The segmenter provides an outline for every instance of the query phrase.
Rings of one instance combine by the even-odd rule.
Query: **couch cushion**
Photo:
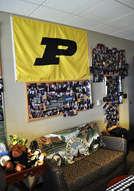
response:
[[[101,166],[103,171],[103,175],[104,175],[116,168],[121,164],[123,163],[125,158],[124,153],[124,152],[110,150],[102,148],[100,148],[95,152],[91,154],[91,155],[84,158],[84,160],[90,162],[88,163],[93,162]]]
[[[78,161],[72,165],[66,166],[61,167],[63,172],[64,177],[66,181],[68,189],[68,191],[77,191],[82,189],[86,187],[95,181],[101,178],[103,173],[101,166],[92,162],[91,162],[84,160],[80,160],[82,161]],[[90,157],[89,155],[88,157]]]

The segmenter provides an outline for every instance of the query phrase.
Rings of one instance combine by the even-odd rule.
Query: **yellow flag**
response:
[[[14,45],[15,59],[17,79],[18,82],[31,81],[55,81],[87,79],[90,77],[89,68],[88,46],[87,43],[87,32],[83,30],[77,29],[56,24],[49,23],[27,19],[21,17],[13,16],[12,17],[13,39]]]

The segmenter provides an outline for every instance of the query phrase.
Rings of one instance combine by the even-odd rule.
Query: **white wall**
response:
[[[4,86],[4,95],[5,117],[5,122],[7,137],[8,144],[10,143],[8,136],[11,134],[16,134],[23,138],[28,138],[28,144],[34,139],[39,136],[52,132],[81,124],[86,122],[93,121],[97,122],[101,130],[105,128],[104,125],[104,118],[102,109],[103,105],[97,107],[96,103],[98,99],[102,99],[104,96],[104,83],[92,83],[92,93],[94,108],[90,110],[86,111],[80,112],[77,116],[69,118],[64,118],[61,116],[38,120],[32,122],[28,122],[27,117],[26,94],[25,87],[25,83],[15,83],[14,70],[13,58],[11,37],[10,14],[0,12],[0,44],[1,54],[2,70],[2,74]],[[134,43],[130,41],[124,40],[94,32],[87,31],[88,39],[88,44],[89,48],[92,46],[96,46],[97,43],[101,43],[110,48],[115,47],[120,50],[121,49],[125,49],[126,52],[127,62],[130,66],[129,72],[129,76],[123,80],[123,90],[125,90],[125,93],[129,93],[128,98],[124,100],[124,104],[120,105],[120,124],[125,128],[129,129],[129,120],[130,122],[131,128],[134,123],[133,115],[129,113],[134,111],[132,102],[131,107],[129,104],[130,99],[133,103],[133,71],[133,57]],[[90,48],[89,50],[89,60],[90,58]]]

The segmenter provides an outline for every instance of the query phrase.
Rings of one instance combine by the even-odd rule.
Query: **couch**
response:
[[[112,179],[118,176],[127,174],[127,143],[126,139],[118,137],[108,136],[102,136],[96,123],[92,122],[87,124],[81,125],[74,129],[68,129],[59,133],[49,134],[49,136],[45,135],[41,137],[36,139],[39,148],[44,152],[49,153],[45,160],[47,164],[47,171],[42,175],[43,182],[43,186],[44,190],[49,191],[105,191],[108,184]],[[71,148],[74,140],[84,145],[86,143],[91,142],[88,146],[88,152],[84,152],[87,154],[81,154],[79,150],[77,152],[77,156],[73,157],[73,159],[69,157],[71,153],[69,147]],[[66,153],[69,162],[65,165],[66,161],[65,157],[64,160],[58,152],[58,148],[60,143],[60,150],[61,148],[61,143],[63,149],[63,142],[65,143],[64,135],[67,135],[68,139],[71,140],[65,147],[66,147]],[[59,142],[59,135],[62,136],[61,142]],[[86,139],[86,142],[81,142],[80,139]],[[77,134],[73,134],[75,130],[75,133],[77,128]],[[79,129],[81,133],[78,133],[78,129]],[[52,147],[52,143],[54,143],[54,147]],[[85,151],[87,148],[85,145]],[[54,154],[52,157],[52,152]]]

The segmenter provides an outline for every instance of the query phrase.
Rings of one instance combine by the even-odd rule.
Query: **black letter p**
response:
[[[35,65],[41,66],[42,65],[55,65],[59,64],[59,58],[55,57],[58,56],[63,55],[67,56],[71,56],[76,52],[77,48],[76,42],[74,41],[68,40],[66,39],[52,38],[43,37],[42,40],[41,44],[44,45],[46,45],[46,48],[42,58],[36,58],[36,60],[34,64]],[[69,47],[66,49],[58,49],[58,46],[61,46],[59,45]]]

